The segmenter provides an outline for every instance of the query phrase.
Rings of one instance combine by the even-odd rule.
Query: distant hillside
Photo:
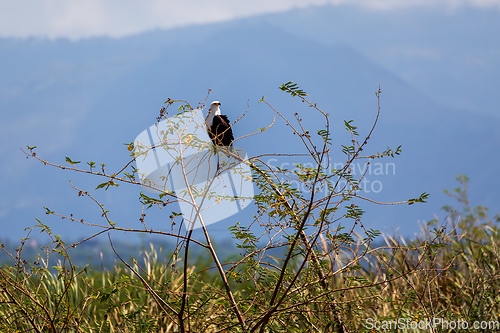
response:
[[[463,108],[475,112],[485,113],[500,118],[500,110],[496,101],[498,82],[500,75],[500,44],[493,42],[500,28],[500,10],[465,7],[458,7],[452,10],[440,10],[429,6],[415,7],[397,10],[375,11],[348,6],[337,6],[331,5],[291,11],[286,13],[260,17],[262,21],[273,25],[306,39],[314,40],[325,45],[346,44],[365,55],[373,62],[397,74],[436,101],[457,108]]]

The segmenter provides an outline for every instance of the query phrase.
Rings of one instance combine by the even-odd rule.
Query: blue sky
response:
[[[385,11],[405,7],[437,7],[452,11],[465,6],[484,8],[485,7],[500,9],[500,0],[340,0],[260,0],[248,1],[220,0],[210,1],[198,0],[176,1],[154,0],[139,1],[123,0],[94,0],[78,1],[56,0],[28,0],[20,1],[0,0],[0,37],[27,37],[32,36],[53,38],[62,37],[77,39],[95,36],[105,36],[122,37],[150,30],[226,21],[261,14],[283,12],[291,9],[330,4],[334,5],[355,4],[362,7]]]

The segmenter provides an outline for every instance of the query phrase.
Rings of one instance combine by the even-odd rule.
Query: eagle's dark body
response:
[[[206,121],[207,129],[209,136],[213,144],[217,146],[231,146],[234,139],[230,123],[226,115],[221,115],[219,107],[220,103],[218,101],[214,101],[211,105]]]
[[[214,116],[212,125],[209,132],[209,135],[214,145],[223,146],[231,146],[234,139],[231,127],[228,119],[226,115],[218,115]]]

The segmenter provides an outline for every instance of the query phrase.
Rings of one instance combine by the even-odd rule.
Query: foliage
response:
[[[382,204],[362,195],[362,181],[366,174],[357,177],[351,172],[354,161],[363,160],[368,167],[371,159],[393,157],[401,153],[401,146],[375,155],[362,156],[380,115],[380,88],[376,93],[378,104],[377,116],[369,133],[362,137],[351,120],[344,123],[351,141],[340,145],[336,152],[331,139],[329,115],[306,99],[307,94],[291,81],[279,88],[297,98],[308,106],[307,112],[317,112],[324,118],[324,126],[313,133],[304,128],[299,112],[295,112],[293,123],[266,101],[262,99],[291,130],[292,138],[300,143],[309,160],[305,163],[297,162],[292,170],[272,166],[257,156],[247,159],[258,192],[254,199],[258,211],[252,221],[235,222],[230,230],[242,254],[225,262],[221,261],[198,209],[197,213],[202,225],[203,239],[195,239],[190,228],[167,231],[148,228],[145,213],[141,214],[142,229],[121,228],[119,221],[109,221],[108,212],[92,192],[72,186],[78,194],[94,202],[102,215],[103,223],[89,222],[46,208],[46,214],[77,223],[99,227],[100,231],[76,244],[68,245],[41,222],[34,228],[44,231],[52,241],[34,263],[24,261],[21,255],[25,239],[15,254],[8,253],[13,263],[0,269],[0,331],[5,332],[27,331],[42,332],[350,332],[372,331],[370,319],[392,321],[402,319],[415,323],[438,318],[467,321],[499,319],[499,246],[498,228],[487,216],[485,207],[470,208],[466,192],[467,179],[461,176],[462,187],[450,193],[462,203],[463,210],[456,211],[447,206],[450,218],[442,223],[431,221],[417,239],[407,242],[400,237],[383,235],[386,244],[380,244],[381,232],[364,228],[362,203]],[[147,253],[143,262],[123,260],[115,253],[120,262],[112,271],[93,271],[73,265],[67,250],[102,234],[116,231],[157,234],[177,240],[166,262],[153,246]],[[137,155],[131,154],[132,160],[117,173],[108,174],[103,163],[100,170],[94,170],[96,162],[87,162],[91,170],[77,168],[78,162],[66,157],[72,171],[107,178],[93,191],[114,191],[123,183],[154,187],[153,183],[140,184],[138,171],[131,165]],[[144,210],[170,208],[172,220],[183,222],[185,218],[171,205],[186,198],[172,191],[164,190],[156,196],[138,194]],[[157,120],[163,119],[172,105],[182,103],[177,112],[190,110],[189,103],[168,99]],[[346,164],[340,169],[332,169],[329,156],[334,153],[344,157]],[[187,187],[193,207],[197,209],[196,196],[217,195]],[[29,147],[27,155],[47,165],[64,169],[69,167],[42,160],[34,151],[35,147]],[[197,245],[208,256],[206,260],[192,259],[190,245]],[[424,193],[416,198],[391,204],[425,203],[429,195]],[[125,144],[129,152],[143,149],[133,144]],[[59,260],[56,266],[50,266],[54,256]]]

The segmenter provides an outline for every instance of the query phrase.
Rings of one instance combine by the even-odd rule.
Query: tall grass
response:
[[[174,264],[161,260],[163,254],[152,247],[146,253],[142,263],[133,262],[130,267],[141,275],[148,287],[126,265],[118,264],[110,271],[92,271],[87,268],[80,269],[63,260],[58,263],[56,272],[42,263],[30,264],[20,261],[14,266],[3,266],[0,270],[0,332],[175,332],[175,320],[169,316],[163,307],[167,304],[174,305],[179,302],[182,286],[183,272]],[[191,283],[188,292],[197,296],[198,301],[191,305],[194,310],[199,302],[204,311],[215,306],[216,298],[208,299],[203,295],[207,288],[218,288],[217,283],[209,272],[197,274],[201,283]],[[206,312],[192,311],[193,326],[203,331],[208,327]],[[148,288],[153,288],[155,292],[164,302],[158,302]],[[195,267],[189,267],[187,273],[193,274]]]
[[[399,236],[384,236],[385,244],[374,251],[358,274],[361,282],[354,280],[351,285],[369,285],[371,287],[347,290],[343,297],[346,302],[346,312],[345,319],[351,318],[351,327],[360,331],[368,318],[379,321],[405,321],[413,322],[438,320],[450,322],[467,322],[470,327],[474,322],[491,321],[491,328],[477,331],[486,332],[500,330],[500,237],[498,225],[499,216],[489,219],[485,207],[471,208],[466,191],[467,177],[459,176],[462,187],[446,193],[459,200],[459,209],[454,209],[449,206],[444,207],[449,216],[442,223],[435,219],[423,226],[420,235],[412,240],[405,240]],[[377,284],[378,281],[390,280],[394,276],[401,276],[387,283]],[[337,287],[341,286],[343,282],[337,278]],[[449,331],[436,329],[433,331]],[[406,331],[402,329],[393,331]]]
[[[458,210],[445,207],[449,214],[445,221],[433,220],[423,227],[419,236],[411,241],[398,236],[383,236],[385,244],[375,248],[362,247],[367,243],[360,240],[358,247],[330,249],[326,239],[317,249],[323,265],[328,266],[330,283],[336,302],[336,310],[346,326],[345,330],[353,332],[374,331],[367,323],[372,322],[407,320],[413,323],[439,318],[449,321],[500,321],[500,238],[497,217],[489,219],[485,207],[470,208],[466,192],[466,179],[461,177],[462,187],[448,193],[461,201]],[[208,268],[213,264],[203,260],[184,270],[181,261],[165,261],[169,256],[152,246],[145,254],[141,262],[132,261],[127,264],[117,264],[109,270],[93,270],[73,266],[64,244],[58,237],[53,237],[54,247],[51,254],[61,257],[56,270],[49,266],[47,258],[40,256],[33,264],[22,260],[20,255],[10,255],[14,264],[2,266],[0,270],[0,332],[179,332],[178,321],[168,309],[181,307],[185,273],[188,280],[186,326],[187,332],[205,332],[238,331],[225,325],[236,320],[216,273]],[[324,310],[327,299],[319,295],[324,291],[317,287],[317,281],[309,280],[306,270],[296,292],[292,291],[269,322],[267,331],[328,331],[331,312]],[[276,282],[277,270],[271,266],[259,268],[258,277],[250,265],[240,265],[238,271],[228,272],[235,295],[247,318],[259,318],[259,304],[265,304]],[[342,262],[352,262],[360,252],[358,265],[340,269]],[[387,331],[409,332],[414,330],[402,328]],[[436,332],[455,330],[431,328]]]

